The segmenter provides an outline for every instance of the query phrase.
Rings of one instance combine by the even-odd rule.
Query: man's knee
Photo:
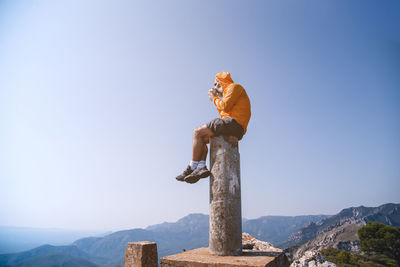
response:
[[[208,128],[206,124],[203,125],[196,128],[195,129],[193,133],[194,137],[203,138],[211,136],[213,134],[211,130],[211,129]]]
[[[196,128],[195,127],[193,134],[194,137],[201,137],[201,128],[202,130],[201,126]]]

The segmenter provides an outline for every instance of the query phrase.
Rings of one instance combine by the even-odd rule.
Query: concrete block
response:
[[[158,267],[158,260],[157,247],[156,243],[148,241],[142,241],[140,242],[129,242],[127,245],[126,251],[124,259],[124,267]]]

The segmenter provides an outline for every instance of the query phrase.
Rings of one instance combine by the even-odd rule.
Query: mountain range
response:
[[[115,232],[102,237],[88,237],[77,240],[68,246],[53,246],[45,245],[25,252],[0,255],[0,266],[51,266],[51,262],[64,262],[66,266],[107,266],[111,267],[122,266],[125,249],[128,242],[141,241],[153,241],[157,243],[159,257],[181,252],[184,249],[188,250],[208,245],[209,217],[203,214],[191,214],[173,223],[164,223],[147,227],[143,229],[134,229]],[[335,215],[281,216],[265,216],[257,219],[243,220],[242,230],[259,239],[270,242],[277,247],[284,248],[294,247],[298,250],[309,242],[316,242],[308,244],[307,248],[327,242],[318,240],[322,236],[332,235],[339,236],[335,231],[341,231],[343,240],[337,242],[342,242],[345,249],[345,241],[358,241],[353,230],[369,221],[376,221],[400,227],[400,204],[393,204],[389,203],[381,206],[372,208],[360,206],[345,209]],[[345,240],[347,236],[352,236],[353,240]]]

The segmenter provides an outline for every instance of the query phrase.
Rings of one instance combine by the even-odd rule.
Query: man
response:
[[[195,129],[193,134],[192,155],[192,159],[186,170],[175,178],[179,181],[184,181],[188,183],[195,183],[201,178],[209,177],[210,173],[206,166],[206,159],[208,152],[209,137],[222,135],[227,136],[234,136],[240,141],[247,130],[247,126],[251,116],[251,110],[250,101],[244,88],[240,85],[233,82],[229,72],[221,72],[216,75],[214,83],[214,90],[210,90],[208,94],[210,99],[216,107],[221,117],[213,120]],[[217,95],[222,93],[222,99]]]

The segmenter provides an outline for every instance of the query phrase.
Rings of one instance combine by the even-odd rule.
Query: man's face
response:
[[[214,88],[221,94],[223,93],[223,89],[218,79],[216,78],[215,77],[214,84]]]

